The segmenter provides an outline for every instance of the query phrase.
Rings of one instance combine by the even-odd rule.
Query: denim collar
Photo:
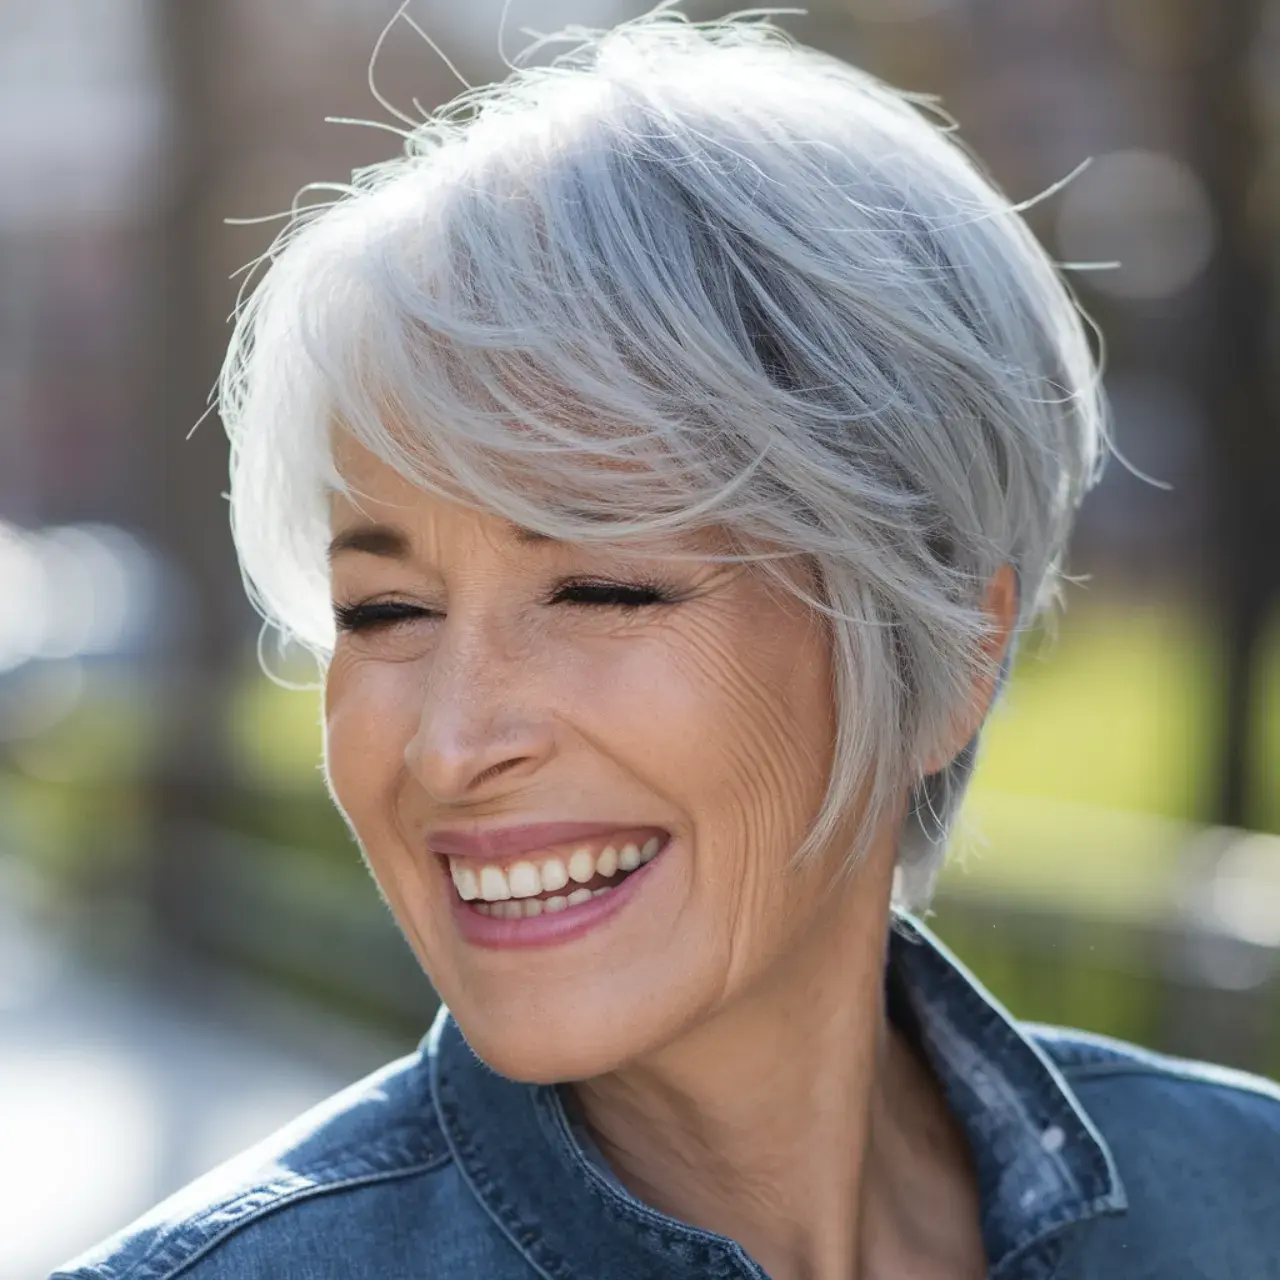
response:
[[[1122,1211],[1127,1204],[1109,1148],[1058,1069],[987,991],[917,918],[897,913],[890,934],[885,978],[891,1015],[919,1043],[941,1083],[949,1105],[968,1137],[978,1180],[990,1277],[997,1277],[1031,1249],[1098,1215]],[[435,1105],[460,1173],[490,1217],[544,1280],[597,1280],[602,1276],[626,1276],[630,1280],[761,1278],[765,1274],[734,1241],[675,1221],[632,1196],[578,1141],[557,1087],[518,1084],[496,1074],[476,1057],[443,1007],[427,1039]]]
[[[1111,1151],[1063,1075],[1049,1057],[981,983],[918,919],[902,912],[892,922],[886,979],[890,1008],[902,1007],[907,1025],[940,1080],[950,1109],[964,1129],[973,1157],[982,1209],[982,1231],[992,1280],[1041,1243],[1095,1217],[1125,1211],[1127,1201]]]

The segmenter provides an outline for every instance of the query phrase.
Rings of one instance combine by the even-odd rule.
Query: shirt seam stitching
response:
[[[1038,1232],[1016,1242],[1013,1246],[994,1266],[991,1273],[992,1280],[997,1280],[1016,1262],[1023,1262],[1031,1252],[1055,1241],[1061,1243],[1070,1232],[1086,1225],[1096,1216],[1102,1214],[1116,1214],[1124,1211],[1127,1206],[1117,1205],[1111,1196],[1100,1196],[1086,1203],[1084,1207],[1089,1217],[1069,1219],[1047,1226]]]
[[[189,1267],[205,1258],[239,1232],[271,1213],[320,1195],[348,1191],[359,1187],[420,1175],[448,1162],[451,1157],[447,1151],[411,1165],[363,1173],[327,1181],[341,1166],[341,1162],[332,1162],[313,1172],[289,1174],[292,1179],[307,1178],[307,1184],[286,1189],[207,1239],[196,1242],[195,1251],[175,1258],[163,1245],[157,1252],[149,1251],[122,1271],[110,1266],[56,1273],[50,1279],[96,1277],[100,1280],[171,1280]],[[239,1194],[210,1207],[183,1224],[184,1235],[168,1243],[180,1247],[190,1243],[190,1235],[214,1215],[232,1211],[249,1197],[262,1194],[271,1184],[260,1182],[242,1190]]]
[[[1064,1065],[1061,1069],[1068,1079],[1086,1079],[1111,1076],[1142,1076],[1219,1089],[1260,1099],[1280,1109],[1280,1097],[1271,1092],[1264,1081],[1261,1086],[1235,1080],[1225,1080],[1203,1075],[1194,1068],[1180,1068],[1139,1062],[1092,1062],[1073,1065]]]

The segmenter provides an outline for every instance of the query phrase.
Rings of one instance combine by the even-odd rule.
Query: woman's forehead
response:
[[[334,434],[333,461],[348,490],[329,493],[330,521],[334,539],[329,558],[363,530],[378,526],[372,538],[388,542],[386,530],[400,533],[413,543],[431,528],[472,526],[484,530],[499,541],[521,549],[546,545],[588,545],[622,552],[701,556],[732,555],[741,550],[741,542],[725,526],[713,523],[667,533],[653,532],[637,537],[575,539],[555,536],[532,528],[480,501],[470,501],[462,491],[454,499],[421,486],[345,432]],[[520,485],[523,497],[536,492],[536,481]]]

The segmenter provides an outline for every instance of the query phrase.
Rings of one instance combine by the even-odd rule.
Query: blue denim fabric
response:
[[[53,1274],[60,1280],[411,1280],[709,1280],[766,1276],[738,1244],[661,1214],[628,1194],[572,1119],[561,1089],[512,1083],[477,1060],[444,1010],[418,1051],[332,1098],[265,1142],[191,1185],[120,1234]],[[891,935],[886,981],[891,1015],[926,1053],[971,1144],[981,1191],[982,1228],[994,1280],[1280,1280],[1280,1088],[1253,1076],[1158,1055],[1085,1033],[1017,1023],[916,919],[900,917]]]

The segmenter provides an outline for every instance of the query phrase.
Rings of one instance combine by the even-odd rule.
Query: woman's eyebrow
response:
[[[411,553],[410,540],[404,532],[395,526],[378,523],[362,523],[347,528],[334,535],[328,546],[327,557],[331,563],[341,553],[356,552],[402,561],[409,558]]]
[[[329,543],[327,554],[330,563],[341,553],[356,552],[402,561],[411,558],[412,550],[410,537],[397,526],[381,523],[360,523],[338,532]],[[508,523],[507,529],[511,538],[522,545],[544,545],[553,544],[560,540],[513,523]]]
[[[553,537],[514,523],[508,522],[508,531],[513,540],[522,545],[540,545],[558,543],[560,540]]]

